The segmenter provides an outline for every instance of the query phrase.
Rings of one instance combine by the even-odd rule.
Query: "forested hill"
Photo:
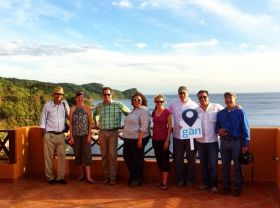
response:
[[[47,100],[52,99],[52,95],[54,87],[59,85],[64,88],[65,95],[65,99],[69,102],[70,105],[74,103],[74,99],[73,97],[77,91],[81,90],[85,92],[86,98],[86,104],[91,105],[93,99],[100,99],[101,90],[104,86],[102,84],[94,83],[87,84],[81,85],[77,85],[69,83],[57,83],[41,82],[33,80],[27,80],[11,78],[4,78],[0,77],[0,129],[12,129],[16,127],[23,126],[27,126],[38,125],[40,117],[40,114],[44,104]],[[115,99],[130,98],[133,93],[137,90],[133,88],[123,91],[114,90],[113,97]]]

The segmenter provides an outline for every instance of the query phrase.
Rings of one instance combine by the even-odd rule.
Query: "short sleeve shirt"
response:
[[[166,140],[168,131],[168,125],[167,127],[168,122],[168,118],[170,115],[171,114],[169,110],[168,109],[164,109],[164,110],[159,116],[153,115],[153,125],[154,123],[153,132],[153,137],[152,135],[153,140]]]

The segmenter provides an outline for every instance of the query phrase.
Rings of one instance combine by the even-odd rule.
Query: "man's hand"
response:
[[[248,151],[248,147],[242,147],[241,149],[242,153],[246,153],[244,152]]]
[[[221,137],[225,137],[229,134],[228,133],[227,129],[223,128],[221,128],[221,130],[220,128],[218,132]]]

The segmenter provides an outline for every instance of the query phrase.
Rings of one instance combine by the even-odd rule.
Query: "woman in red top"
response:
[[[155,109],[152,114],[153,118],[153,125],[154,123],[152,141],[155,155],[156,159],[161,175],[161,182],[156,184],[163,190],[167,190],[168,188],[169,163],[169,141],[172,125],[172,123],[171,114],[169,110],[164,108],[164,97],[161,95],[157,95],[154,99],[155,105]]]

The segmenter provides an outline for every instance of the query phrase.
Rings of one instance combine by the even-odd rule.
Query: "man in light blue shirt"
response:
[[[221,145],[220,149],[222,161],[222,165],[224,182],[224,188],[222,193],[226,194],[231,192],[230,175],[231,159],[234,163],[234,189],[232,193],[233,196],[239,196],[241,193],[243,182],[241,168],[239,161],[240,150],[243,152],[247,151],[247,147],[249,143],[250,137],[250,131],[247,117],[243,109],[236,107],[236,94],[232,92],[225,92],[224,96],[226,108],[220,111],[217,116],[216,128],[216,132],[220,135],[221,141]]]
[[[65,119],[69,117],[69,107],[67,101],[63,99],[64,92],[62,87],[58,87],[54,89],[53,96],[53,100],[49,101],[45,104],[41,114],[40,125],[43,131],[44,135],[43,141],[44,145],[45,169],[45,174],[47,178],[49,184],[59,183],[62,184],[66,184],[67,182],[64,177],[65,177],[65,160],[66,156],[65,137],[64,133],[65,125]],[[56,151],[58,158],[58,164],[57,177],[55,177],[53,167],[53,159],[55,151]]]

